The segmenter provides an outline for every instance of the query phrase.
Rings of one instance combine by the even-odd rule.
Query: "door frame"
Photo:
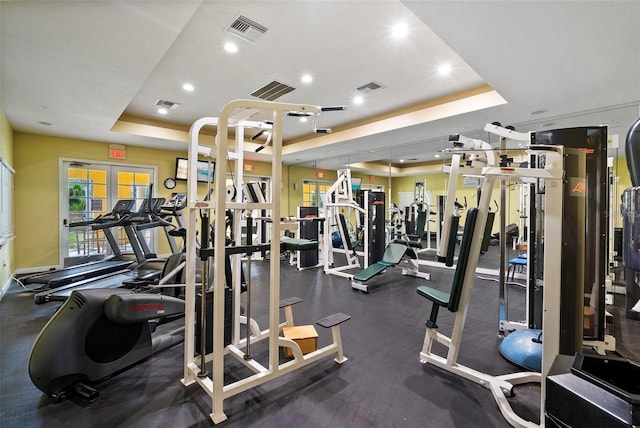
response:
[[[156,184],[158,181],[158,166],[156,165],[127,163],[127,162],[104,161],[102,160],[60,157],[58,164],[58,171],[59,175],[58,182],[59,203],[58,208],[58,267],[64,267],[64,258],[61,249],[68,244],[67,239],[66,229],[63,223],[62,209],[67,203],[68,197],[66,194],[66,189],[61,189],[62,184],[66,179],[64,165],[65,161],[71,163],[75,162],[83,164],[96,165],[104,166],[109,168],[108,181],[108,189],[109,193],[107,196],[108,200],[111,196],[111,189],[113,185],[113,178],[110,173],[110,168],[114,166],[119,167],[143,168],[152,170],[152,175],[150,183],[153,184],[152,193],[152,197],[157,197],[158,191]],[[112,206],[115,200],[111,201],[107,200]]]

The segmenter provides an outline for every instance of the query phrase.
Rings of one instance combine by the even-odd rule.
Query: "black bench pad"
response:
[[[326,317],[316,322],[316,324],[320,325],[321,327],[328,328],[332,327],[348,320],[352,317],[342,313],[337,313]]]

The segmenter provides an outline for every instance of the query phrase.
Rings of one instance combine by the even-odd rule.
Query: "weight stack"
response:
[[[231,343],[233,320],[233,294],[231,289],[225,287],[225,305],[224,328],[224,347]],[[206,292],[206,324],[207,328],[206,337],[206,354],[212,353],[213,349],[212,341],[213,339],[212,333],[213,321],[213,292]],[[196,310],[195,349],[196,353],[200,354],[201,341],[200,337],[201,331],[201,303],[202,293],[196,294]]]

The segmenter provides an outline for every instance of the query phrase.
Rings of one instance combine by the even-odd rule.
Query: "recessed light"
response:
[[[191,92],[195,90],[193,89],[195,89],[193,85],[189,83],[184,83],[182,87],[184,91]]]
[[[158,113],[162,115],[166,115],[168,112],[169,111],[165,108],[161,108],[157,110]]]
[[[441,75],[448,75],[450,74],[452,70],[452,66],[449,64],[443,64],[438,67],[438,74]]]
[[[305,75],[302,75],[301,80],[303,83],[311,83],[313,79],[311,75],[307,74],[303,74]]]
[[[400,159],[399,161],[400,163],[404,163],[406,161],[404,159]]]
[[[440,154],[436,154],[435,153],[434,158],[440,158]]]
[[[408,28],[406,24],[404,23],[399,23],[395,25],[394,25],[392,29],[392,36],[395,38],[401,38],[405,37],[408,33]]]
[[[358,105],[359,105],[363,104],[364,100],[362,96],[355,96],[353,99],[353,104]]]
[[[229,52],[230,53],[236,53],[238,50],[238,46],[231,42],[227,42],[224,46],[225,51]]]

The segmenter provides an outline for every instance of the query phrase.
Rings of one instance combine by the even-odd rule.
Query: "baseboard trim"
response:
[[[8,280],[3,285],[1,290],[0,291],[0,302],[1,302],[4,296],[10,287],[13,280],[13,276],[10,276]]]
[[[38,266],[34,267],[24,268],[17,269],[14,273],[14,275],[30,274],[35,273],[50,271],[56,270],[59,269],[59,265],[49,265],[47,266]]]

